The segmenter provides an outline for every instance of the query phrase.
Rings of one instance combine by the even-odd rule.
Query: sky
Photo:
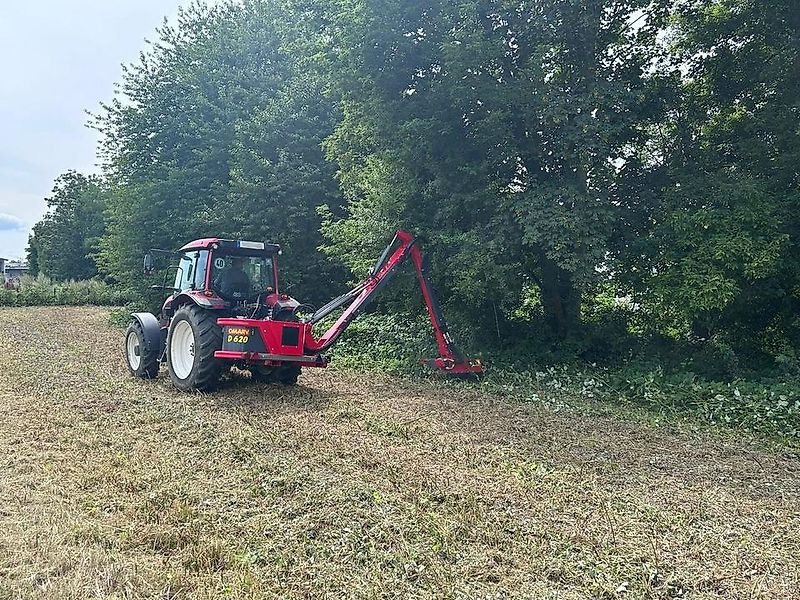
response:
[[[97,172],[95,154],[97,133],[86,127],[87,111],[95,111],[101,102],[113,98],[114,83],[121,79],[121,64],[134,62],[165,16],[174,20],[179,6],[190,4],[188,0],[0,0],[0,169],[0,258],[24,257],[30,229],[45,213],[45,198],[51,193],[54,178],[70,168],[87,173]]]

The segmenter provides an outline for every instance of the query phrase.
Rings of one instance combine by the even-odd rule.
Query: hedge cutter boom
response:
[[[481,374],[486,370],[480,360],[466,358],[449,334],[447,324],[429,278],[429,264],[410,233],[398,229],[392,241],[386,248],[372,269],[368,277],[353,289],[326,304],[314,313],[306,322],[313,325],[343,306],[347,306],[342,314],[332,326],[319,338],[313,341],[313,350],[323,352],[332,346],[349,324],[375,297],[392,279],[403,264],[409,260],[413,263],[417,278],[432,327],[439,353],[439,357],[422,360],[423,364],[447,373],[455,375]]]

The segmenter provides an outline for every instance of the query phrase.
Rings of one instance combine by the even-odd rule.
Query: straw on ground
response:
[[[0,309],[0,598],[156,598],[389,597],[670,598],[800,598],[800,458],[790,449],[768,448],[713,432],[677,431],[619,419],[554,413],[533,405],[379,375],[309,370],[295,388],[250,383],[242,376],[231,380],[215,395],[179,394],[164,377],[152,382],[130,379],[122,362],[121,332],[108,325],[108,313],[100,308]]]

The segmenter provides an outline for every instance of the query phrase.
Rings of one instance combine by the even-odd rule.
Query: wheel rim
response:
[[[127,359],[131,369],[135,371],[138,370],[141,364],[141,347],[138,336],[135,331],[131,331],[128,335],[126,342],[126,349]]]
[[[180,379],[187,379],[190,375],[194,365],[195,357],[195,343],[193,330],[189,322],[182,320],[175,324],[172,334],[170,346],[170,363],[174,374]]]

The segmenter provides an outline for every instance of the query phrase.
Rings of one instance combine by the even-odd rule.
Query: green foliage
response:
[[[37,277],[23,277],[18,289],[6,289],[0,286],[0,306],[94,305],[103,306],[118,306],[129,302],[130,294],[116,286],[111,286],[99,280],[82,280],[56,281],[40,273]]]
[[[662,350],[662,356],[672,370],[666,371],[656,360],[646,361],[636,355],[602,365],[586,361],[553,363],[591,350],[587,335],[579,339],[581,349],[564,350],[559,344],[551,346],[543,339],[531,339],[533,348],[524,349],[519,346],[489,355],[490,370],[480,383],[481,387],[493,393],[544,404],[554,410],[590,411],[608,407],[625,412],[638,410],[648,417],[673,421],[686,419],[708,424],[745,430],[756,434],[782,436],[800,442],[800,371],[797,363],[787,364],[785,375],[772,379],[729,377],[732,366],[723,346],[703,352],[687,352],[685,348],[675,348],[675,358]],[[355,320],[333,352],[334,366],[431,377],[440,382],[447,381],[421,365],[420,359],[437,355],[429,324],[424,315],[369,313]],[[712,364],[720,364],[720,370],[705,377],[692,373],[692,367],[708,368]],[[597,337],[596,346],[615,344],[613,339]],[[652,346],[644,354],[652,358],[658,355]],[[619,337],[616,348],[627,338]],[[549,351],[551,347],[557,349],[557,355]]]
[[[124,70],[119,96],[97,115],[94,125],[103,135],[100,149],[111,190],[108,206],[109,226],[101,244],[100,263],[104,272],[129,286],[142,287],[139,264],[147,248],[175,249],[198,237],[270,240],[285,247],[284,279],[296,295],[313,302],[324,300],[346,276],[339,267],[326,262],[316,248],[321,244],[319,206],[336,205],[339,197],[332,166],[325,161],[319,144],[333,129],[336,114],[332,104],[323,97],[321,82],[299,68],[300,57],[285,48],[292,41],[288,21],[279,2],[264,1],[211,7],[195,4],[180,12],[177,24],[161,26],[156,40],[138,62]],[[320,277],[331,284],[324,290],[317,283]]]
[[[798,253],[798,189],[793,167],[800,157],[800,138],[797,134],[797,107],[800,100],[800,73],[797,68],[797,44],[800,15],[795,1],[766,2],[759,0],[706,0],[681,5],[676,9],[668,67],[683,74],[679,100],[662,126],[664,135],[653,140],[663,161],[662,194],[641,208],[653,225],[630,243],[620,279],[638,289],[644,311],[656,329],[673,328],[678,334],[719,341],[750,357],[777,356],[800,343],[800,294],[800,257]]]
[[[88,279],[98,275],[95,260],[99,247],[99,241],[105,230],[104,211],[106,198],[99,179],[93,176],[87,177],[74,171],[68,171],[56,179],[52,197],[45,199],[48,211],[40,222],[35,225],[29,240],[28,256],[33,276],[42,273],[57,280]]]
[[[686,373],[669,375],[660,370],[644,371],[631,367],[610,369],[584,366],[553,366],[538,370],[516,370],[498,369],[482,384],[490,390],[545,404],[560,410],[581,410],[602,403],[628,410],[638,408],[653,416],[670,420],[689,418],[712,425],[726,426],[760,434],[784,436],[800,442],[800,379],[790,378],[780,381],[755,381],[735,380],[726,383],[711,381]]]
[[[109,316],[109,323],[117,328],[124,329],[131,323],[131,314],[137,312],[152,312],[152,307],[148,306],[147,303],[140,300],[128,300],[123,306],[117,306],[110,311]]]
[[[433,255],[434,278],[455,302],[474,312],[479,325],[489,296],[509,311],[520,303],[524,281],[537,281],[548,323],[563,337],[577,326],[581,296],[598,276],[596,268],[609,252],[614,223],[618,220],[617,173],[611,162],[623,158],[640,135],[640,128],[661,115],[661,79],[644,74],[656,51],[655,37],[666,14],[657,2],[549,2],[533,4],[469,2],[424,4],[330,2],[331,35],[328,56],[334,87],[344,99],[344,118],[326,143],[330,158],[337,162],[348,205],[344,220],[328,219],[324,229],[330,253],[361,269],[365,246],[385,237],[385,228],[401,225],[425,237],[427,250]],[[628,19],[647,6],[651,17],[640,28],[627,28]]]
[[[435,355],[435,348],[430,331],[430,324],[425,315],[414,315],[403,313],[384,314],[378,313],[369,313],[361,315],[353,321],[334,348],[332,354],[336,368],[362,368],[380,370],[399,374],[422,373],[420,362],[421,358]],[[317,328],[324,331],[326,325],[322,322]]]

